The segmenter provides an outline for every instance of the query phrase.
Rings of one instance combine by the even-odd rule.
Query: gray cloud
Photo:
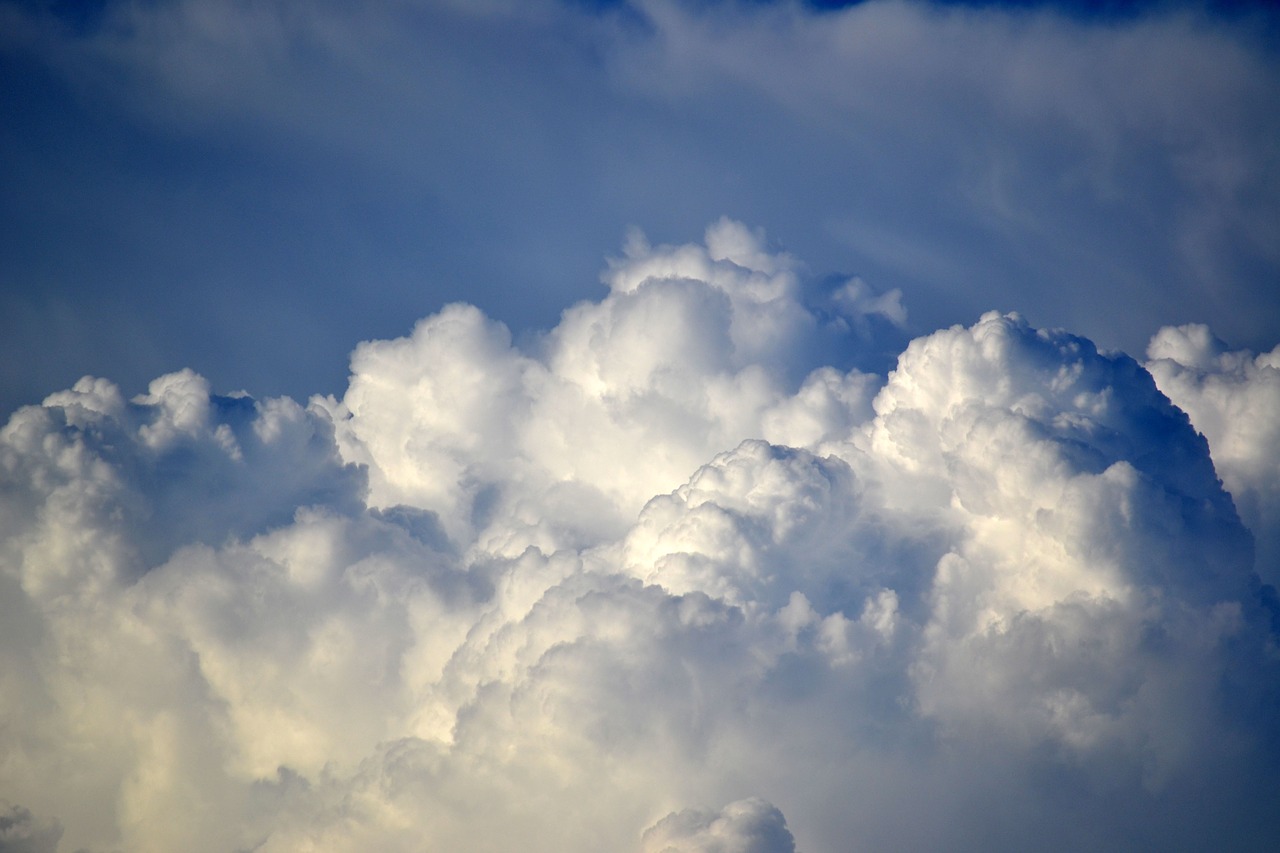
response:
[[[7,853],[55,853],[62,830],[55,822],[39,822],[26,808],[0,801],[0,851]]]
[[[758,798],[730,803],[719,812],[685,810],[668,816],[645,832],[642,849],[647,853],[794,853],[795,845],[782,814],[774,807]]]

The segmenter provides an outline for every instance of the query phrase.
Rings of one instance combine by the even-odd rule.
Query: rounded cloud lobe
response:
[[[360,344],[345,397],[295,401],[218,395],[189,370],[162,377],[131,401],[107,380],[88,379],[16,414],[0,433],[0,697],[0,795],[13,804],[0,822],[0,849],[85,850],[636,850],[645,853],[1116,847],[1264,849],[1275,830],[1278,605],[1265,568],[1275,517],[1270,409],[1275,357],[1227,353],[1198,328],[1163,330],[1144,365],[1069,334],[996,313],[910,342],[887,378],[825,366],[814,356],[837,344],[858,349],[904,318],[899,298],[852,281],[822,310],[804,301],[800,265],[745,227],[722,219],[700,245],[652,246],[637,234],[605,273],[606,296],[570,307],[553,330],[524,343],[470,305],[449,305],[401,339]]]
[[[642,850],[646,853],[795,853],[794,840],[785,825],[785,819],[777,808],[759,799],[749,799],[728,804],[719,814],[692,809],[670,815],[644,833]]]

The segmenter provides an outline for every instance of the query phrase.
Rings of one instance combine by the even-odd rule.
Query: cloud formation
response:
[[[570,307],[551,331],[524,341],[474,307],[455,303],[420,321],[407,337],[359,345],[346,394],[308,402],[218,395],[191,370],[163,376],[132,400],[108,380],[88,378],[14,415],[0,433],[0,783],[2,850],[473,850],[807,853],[853,849],[1069,849],[1117,847],[1266,849],[1276,832],[1280,606],[1261,563],[1274,537],[1272,410],[1276,356],[1228,353],[1201,327],[1167,328],[1153,340],[1146,365],[1063,331],[1036,329],[1019,315],[994,313],[911,341],[886,377],[824,365],[831,347],[875,348],[904,320],[901,299],[853,280],[823,307],[806,300],[801,266],[746,227],[721,219],[698,245],[651,245],[637,234],[606,270],[606,296]]]
[[[1147,367],[1164,393],[1190,416],[1193,424],[1211,442],[1215,467],[1256,539],[1258,571],[1268,583],[1280,582],[1280,348],[1256,355],[1248,351],[1231,351],[1203,324],[1164,328],[1149,342]]]
[[[1271,44],[1276,14],[1261,4],[1214,15],[1218,3],[940,3],[873,0],[835,11],[796,1],[671,0],[312,3],[103,0],[90,4],[0,1],[1,110],[9,117],[0,140],[0,417],[90,373],[108,375],[132,393],[158,375],[189,365],[219,388],[341,396],[352,341],[400,335],[408,319],[464,299],[521,336],[554,325],[563,306],[590,296],[601,250],[638,222],[660,241],[684,241],[724,212],[764,225],[822,276],[857,273],[880,290],[910,293],[914,336],[1000,308],[1136,354],[1161,326],[1198,320],[1238,345],[1262,351],[1280,338],[1280,156],[1280,67]],[[1140,14],[1093,17],[1071,14],[1081,6],[1144,6]],[[875,353],[886,371],[901,346]]]
[[[750,799],[731,803],[718,813],[698,810],[687,810],[669,815],[644,833],[642,850],[646,853],[795,853],[794,840],[785,825],[785,819],[776,808],[759,799]]]
[[[508,330],[469,305],[453,305],[420,322],[408,338],[364,343],[354,352],[350,386],[341,401],[329,401],[345,458],[368,465],[373,505],[409,504],[435,512],[455,539],[516,555],[531,543],[551,552],[565,544],[595,543],[602,534],[619,531],[652,495],[672,490],[704,460],[752,435],[800,445],[837,436],[868,413],[873,376],[812,366],[811,358],[824,342],[852,338],[875,317],[891,325],[904,319],[897,292],[872,297],[859,281],[850,282],[824,317],[803,306],[793,260],[765,252],[760,236],[724,219],[707,230],[706,246],[650,246],[638,235],[604,276],[611,290],[603,300],[574,305],[529,354],[514,348]]]

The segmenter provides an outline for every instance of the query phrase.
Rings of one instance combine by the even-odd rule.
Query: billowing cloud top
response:
[[[1018,315],[994,313],[911,341],[887,377],[823,365],[831,347],[876,348],[906,320],[901,298],[853,279],[820,309],[804,297],[803,267],[740,223],[717,221],[700,245],[652,246],[637,234],[606,270],[607,296],[570,307],[550,332],[521,342],[475,307],[455,303],[420,321],[407,337],[360,344],[345,395],[296,401],[219,395],[190,370],[161,377],[131,401],[110,381],[88,378],[11,417],[0,438],[0,851],[633,850],[642,853],[818,853],[856,849],[1267,849],[1276,832],[1280,769],[1276,572],[1279,356],[1229,352],[1202,327],[1165,328],[1152,341],[1146,365],[1065,332],[1036,329]]]
[[[554,325],[563,306],[591,297],[601,253],[636,223],[660,241],[683,242],[725,212],[763,226],[812,267],[811,292],[829,275],[859,274],[879,291],[910,294],[910,337],[972,320],[988,309],[1019,310],[1034,324],[1061,327],[1137,355],[1160,327],[1200,321],[1237,345],[1269,350],[1280,337],[1280,70],[1275,4],[1214,0],[540,0],[264,0],[212,4],[206,0],[0,0],[0,403],[0,419],[91,372],[137,390],[155,376],[189,365],[220,389],[250,388],[263,395],[342,394],[352,342],[400,335],[410,320],[462,300],[509,327],[517,340]],[[886,373],[905,340],[863,351],[863,368]],[[735,330],[735,360],[744,361],[745,316]]]

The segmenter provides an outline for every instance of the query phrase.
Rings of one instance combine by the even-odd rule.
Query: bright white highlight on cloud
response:
[[[852,338],[875,316],[890,324],[904,319],[898,293],[872,297],[857,280],[842,289],[837,313],[820,319],[800,304],[794,261],[765,251],[759,237],[737,223],[722,221],[708,229],[705,246],[651,247],[637,234],[604,276],[611,292],[602,300],[573,306],[530,354],[515,349],[507,330],[469,305],[453,305],[421,321],[409,338],[363,343],[354,353],[350,386],[343,400],[322,403],[333,412],[344,459],[368,465],[373,506],[408,504],[434,512],[455,541],[514,556],[533,544],[549,552],[567,545],[592,544],[622,531],[649,498],[677,487],[701,462],[751,436],[796,446],[840,437],[868,414],[875,378],[858,373],[842,374],[805,362],[818,340]]]
[[[88,378],[13,416],[0,435],[0,851],[631,850],[641,853],[822,853],[856,849],[1265,849],[1277,830],[1280,607],[1272,587],[1277,505],[1277,356],[1228,353],[1200,326],[1162,330],[1142,363],[997,312],[912,341],[887,378],[827,367],[818,357],[832,346],[869,347],[904,317],[901,299],[854,280],[822,311],[801,298],[801,266],[743,225],[722,219],[699,245],[653,246],[637,235],[606,269],[607,295],[569,308],[555,328],[523,344],[474,307],[454,304],[419,322],[408,337],[359,345],[345,396],[309,402],[219,395],[190,370],[161,377],[130,401],[110,381]]]

